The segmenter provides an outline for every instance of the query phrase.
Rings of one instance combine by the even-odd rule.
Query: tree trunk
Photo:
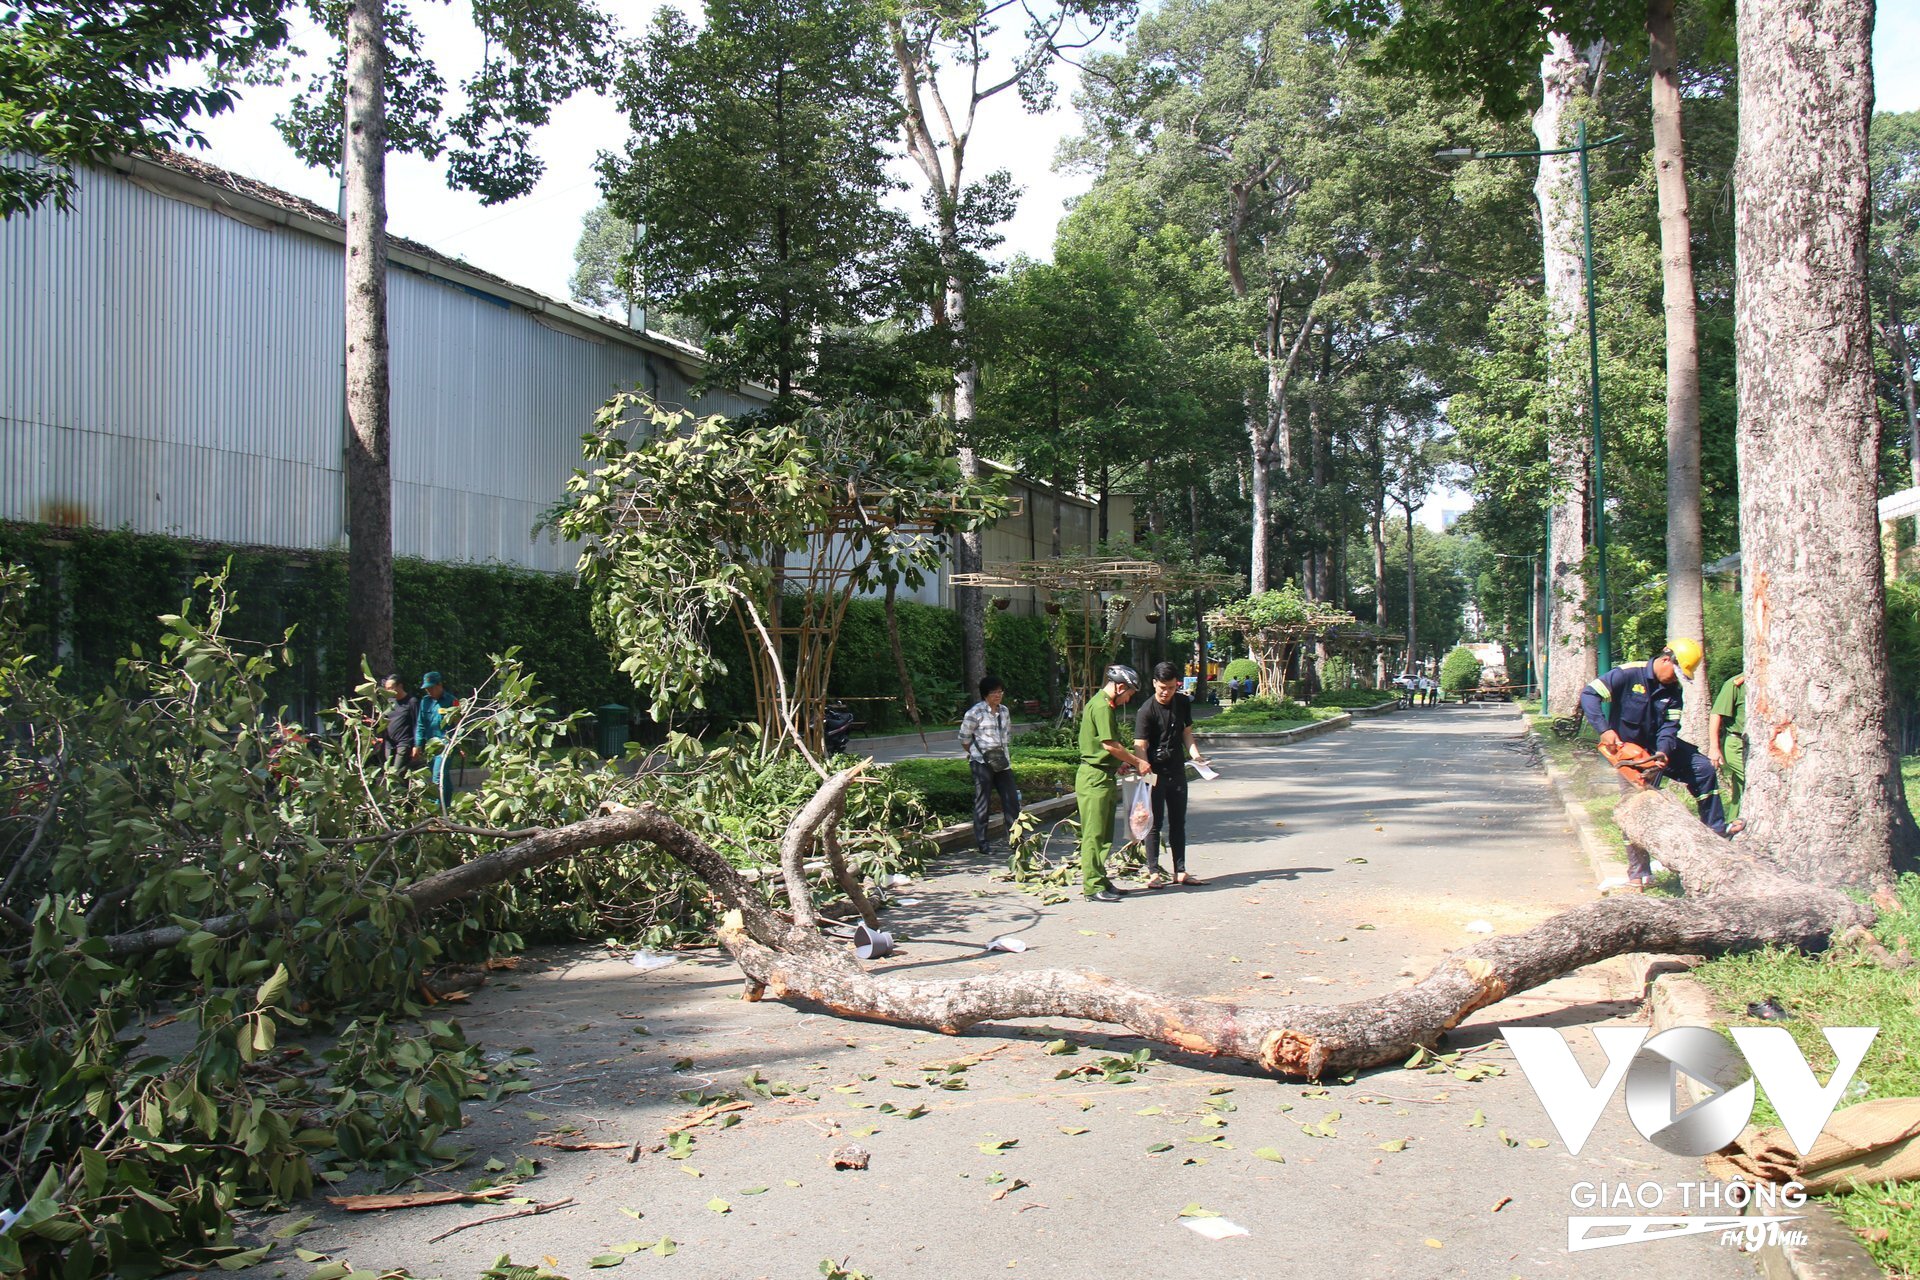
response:
[[[859,766],[830,777],[792,819],[780,843],[780,878],[790,898],[791,914],[775,911],[726,858],[661,810],[605,804],[595,816],[525,838],[393,891],[416,912],[431,910],[556,860],[636,841],[655,845],[708,887],[727,913],[717,933],[746,976],[746,999],[772,996],[821,1007],[840,1016],[889,1022],[955,1034],[982,1022],[1029,1018],[1074,1018],[1115,1025],[1186,1053],[1246,1061],[1277,1075],[1319,1080],[1402,1059],[1416,1046],[1430,1046],[1472,1012],[1610,956],[1631,952],[1715,954],[1769,944],[1816,948],[1852,926],[1871,922],[1872,910],[1837,890],[1796,879],[1710,835],[1680,799],[1658,792],[1641,792],[1622,802],[1614,816],[1626,834],[1679,872],[1689,891],[1686,899],[1625,896],[1580,905],[1519,934],[1496,936],[1448,955],[1429,974],[1390,994],[1334,1005],[1254,1006],[1155,992],[1092,973],[1037,969],[928,981],[872,973],[819,932],[802,860],[818,837],[840,883],[871,923],[874,911],[844,867],[833,831]],[[285,926],[283,914],[240,913],[99,938],[102,953],[117,960],[178,946],[200,931],[224,937]]]
[[[347,611],[349,663],[364,664],[376,680],[394,671],[391,481],[389,447],[389,359],[387,339],[384,62],[383,0],[354,0],[348,12],[345,175],[345,398],[347,414],[346,471],[349,545]]]
[[[1890,354],[1897,370],[1906,428],[1911,483],[1920,488],[1920,397],[1917,397],[1911,352],[1907,341],[1904,319],[1900,311],[1898,289],[1889,290],[1887,298],[1888,325],[1886,333]]]
[[[1370,527],[1373,555],[1375,629],[1384,632],[1387,591],[1385,580],[1386,568],[1384,534],[1385,493],[1377,492],[1371,515]],[[1376,688],[1384,688],[1389,677],[1387,650],[1379,647],[1376,651]]]
[[[1648,0],[1647,24],[1651,53],[1651,89],[1654,151],[1662,250],[1667,379],[1667,635],[1704,641],[1700,407],[1695,300],[1690,241],[1690,215],[1685,173],[1682,101],[1677,76],[1673,0]],[[1685,678],[1683,738],[1705,747],[1712,686],[1710,674],[1715,655],[1707,654],[1692,678]]]
[[[1404,506],[1406,521],[1406,570],[1407,622],[1406,633],[1407,651],[1411,659],[1418,659],[1416,616],[1416,573],[1414,547],[1414,525],[1412,504],[1409,500]]]
[[[1547,710],[1564,714],[1571,712],[1581,688],[1597,674],[1593,627],[1589,624],[1583,566],[1587,550],[1591,495],[1589,434],[1584,398],[1577,393],[1585,372],[1570,377],[1563,371],[1584,367],[1572,359],[1572,348],[1584,311],[1585,274],[1580,247],[1580,214],[1576,156],[1541,157],[1535,190],[1541,213],[1545,290],[1549,325],[1555,340],[1550,357],[1548,444],[1555,507],[1550,555],[1554,585],[1552,634],[1560,639],[1552,657]],[[1541,68],[1543,99],[1533,118],[1533,129],[1541,149],[1564,147],[1568,111],[1587,87],[1590,65],[1563,35],[1551,33]]]
[[[1249,425],[1251,441],[1251,495],[1252,517],[1249,592],[1257,596],[1269,587],[1268,536],[1270,512],[1269,474],[1272,456],[1265,442],[1265,422],[1256,415],[1249,415]]]
[[[1866,274],[1868,215],[1867,137],[1872,104],[1870,47],[1875,8],[1870,0],[1741,0],[1737,28],[1743,94],[1735,181],[1736,293],[1741,537],[1750,753],[1743,814],[1765,853],[1821,882],[1861,886],[1886,879],[1891,862],[1916,846],[1888,721],[1890,691],[1876,483],[1880,430],[1873,379]]]

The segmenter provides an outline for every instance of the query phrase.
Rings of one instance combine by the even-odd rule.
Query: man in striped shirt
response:
[[[980,700],[966,712],[957,735],[967,755],[974,783],[974,832],[976,845],[983,855],[989,852],[988,819],[991,796],[998,794],[1009,842],[1021,811],[1010,760],[1011,718],[1004,704],[1004,684],[999,678],[988,674],[979,683]]]

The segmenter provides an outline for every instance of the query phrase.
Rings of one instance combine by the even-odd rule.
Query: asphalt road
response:
[[[457,1205],[353,1216],[327,1210],[297,1243],[374,1271],[403,1266],[417,1276],[473,1277],[503,1254],[577,1278],[612,1245],[673,1239],[672,1257],[638,1252],[606,1275],[812,1278],[826,1258],[875,1277],[1414,1277],[1439,1276],[1750,1277],[1745,1256],[1705,1235],[1569,1253],[1568,1224],[1576,1183],[1659,1184],[1671,1196],[1703,1175],[1639,1137],[1616,1096],[1580,1156],[1569,1155],[1498,1035],[1502,1022],[1574,1028],[1637,1018],[1636,983],[1623,968],[1598,967],[1484,1010],[1448,1038],[1460,1066],[1495,1069],[1476,1080],[1397,1067],[1315,1087],[1160,1050],[1128,1078],[1059,1074],[1137,1050],[1144,1042],[1070,1020],[989,1026],[955,1039],[740,1000],[737,970],[711,952],[647,973],[597,950],[543,954],[522,973],[479,992],[461,1018],[470,1036],[500,1050],[527,1045],[539,1056],[534,1092],[474,1116],[463,1137],[479,1149],[470,1165],[426,1184],[463,1187],[487,1158],[543,1157],[526,1195],[572,1206],[462,1231],[434,1244],[429,1236],[504,1211],[501,1206]],[[1087,967],[1172,992],[1257,1001],[1360,999],[1389,990],[1475,937],[1473,921],[1509,933],[1592,896],[1592,876],[1537,769],[1520,748],[1518,717],[1499,706],[1404,712],[1302,743],[1219,750],[1220,782],[1194,784],[1190,867],[1207,886],[1048,906],[964,861],[905,890],[887,920],[908,942],[880,968],[918,979],[1033,966]],[[755,1104],[734,1128],[696,1128],[690,1155],[565,1152],[526,1144],[565,1126],[592,1140],[658,1142],[662,1128],[693,1109],[682,1090],[733,1090]],[[849,1141],[872,1152],[865,1172],[835,1172],[828,1156]],[[768,1099],[740,1089],[749,1074],[811,1090]],[[1225,1221],[1247,1234],[1208,1240],[1186,1224]],[[983,944],[1005,934],[1030,944],[1022,955],[983,952]],[[278,1258],[249,1274],[304,1276],[306,1265]],[[1592,1079],[1600,1059],[1586,1031],[1571,1034]],[[989,1055],[952,1075],[926,1064]],[[1064,1038],[1078,1053],[1046,1052]]]

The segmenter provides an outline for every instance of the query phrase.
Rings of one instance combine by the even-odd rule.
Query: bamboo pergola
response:
[[[1322,602],[1306,602],[1306,612],[1301,618],[1255,625],[1233,608],[1216,609],[1207,615],[1207,624],[1221,631],[1237,632],[1245,639],[1251,657],[1259,669],[1259,694],[1277,699],[1284,697],[1285,675],[1296,647],[1302,643],[1321,642],[1334,643],[1343,638],[1357,642],[1362,639],[1360,632],[1372,633],[1372,628],[1362,628],[1350,612],[1336,609]]]
[[[1171,567],[1151,560],[1104,555],[1082,554],[989,565],[980,572],[957,574],[950,579],[954,586],[990,589],[1029,589],[1046,593],[1052,603],[1049,612],[1061,618],[1058,633],[1067,664],[1069,683],[1084,701],[1100,686],[1104,667],[1114,660],[1120,638],[1142,601],[1153,600],[1163,609],[1167,594],[1238,586],[1239,580],[1232,575]]]

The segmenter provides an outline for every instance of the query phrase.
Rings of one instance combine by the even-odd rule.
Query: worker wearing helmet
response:
[[[1682,714],[1682,673],[1691,676],[1702,658],[1700,642],[1680,637],[1649,662],[1619,666],[1592,681],[1581,693],[1580,706],[1585,718],[1599,736],[1603,749],[1629,742],[1651,753],[1658,770],[1649,780],[1657,784],[1660,774],[1672,775],[1689,787],[1703,823],[1720,835],[1735,834],[1738,824],[1730,831],[1722,809],[1715,769],[1706,756],[1680,737]],[[1645,853],[1630,845],[1629,881],[1639,886],[1652,882]]]
[[[1139,677],[1131,667],[1115,664],[1106,668],[1104,685],[1089,698],[1079,723],[1079,766],[1074,787],[1078,806],[1084,895],[1091,900],[1111,902],[1120,900],[1121,892],[1106,875],[1106,859],[1111,847],[1118,796],[1117,772],[1123,764],[1143,776],[1152,772],[1149,762],[1131,749],[1132,731],[1123,731],[1118,710],[1131,700],[1139,686]]]

